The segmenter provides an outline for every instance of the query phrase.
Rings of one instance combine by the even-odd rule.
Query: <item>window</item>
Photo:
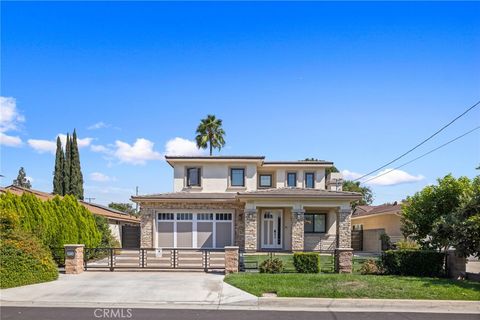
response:
[[[174,220],[174,214],[172,213],[158,213],[158,220]]]
[[[201,182],[201,169],[199,168],[188,168],[187,171],[187,186],[191,187],[192,186],[199,186],[201,185],[200,180]]]
[[[260,175],[259,176],[259,181],[260,187],[272,187],[272,175],[270,174],[262,174]]]
[[[287,173],[287,187],[296,187],[297,185],[297,174],[294,172],[289,172],[291,173]]]
[[[232,214],[230,213],[217,213],[216,216],[216,220],[219,221],[231,221],[232,219]]]
[[[305,214],[304,225],[304,232],[307,233],[325,233],[326,231],[326,214],[308,213]]]
[[[244,187],[245,185],[245,170],[242,168],[232,168],[231,171],[231,186],[236,187]]]
[[[315,182],[314,184],[315,177],[314,173],[305,173],[305,188],[314,188],[315,186]]]
[[[193,218],[193,214],[191,213],[177,213],[177,220],[192,220]]]
[[[200,214],[197,214],[197,220],[214,220],[213,217],[213,213],[204,213]]]

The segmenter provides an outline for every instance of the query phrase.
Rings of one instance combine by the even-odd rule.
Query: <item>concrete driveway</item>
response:
[[[56,281],[0,290],[2,306],[10,305],[49,306],[89,306],[96,305],[100,306],[129,304],[146,305],[159,305],[163,304],[174,305],[218,305],[222,304],[245,305],[256,305],[258,298],[223,282],[223,274],[196,272],[96,272],[83,272],[79,275],[69,275],[61,274]]]

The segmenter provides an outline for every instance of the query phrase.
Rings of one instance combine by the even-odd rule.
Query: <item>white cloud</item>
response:
[[[15,147],[22,145],[22,141],[20,137],[16,136],[7,135],[6,132],[10,131],[14,131],[18,130],[18,126],[25,121],[25,117],[18,112],[16,105],[16,100],[12,97],[6,97],[0,96],[0,145]]]
[[[10,136],[2,132],[0,132],[0,145],[3,145],[12,147],[16,147],[22,145],[22,141],[20,137],[16,136]]]
[[[125,142],[118,140],[115,143],[116,150],[114,151],[113,155],[120,160],[120,162],[128,163],[136,165],[144,165],[146,161],[153,160],[159,160],[164,158],[158,151],[154,151],[154,143],[146,139],[142,138],[138,138],[133,145],[131,145]]]
[[[54,141],[35,139],[30,139],[26,142],[28,142],[29,146],[33,148],[36,151],[40,153],[50,152],[50,153],[54,154],[56,150],[56,144]]]
[[[24,177],[31,183],[35,182],[34,181],[34,179],[32,177],[28,176]]]
[[[102,173],[98,172],[94,172],[90,174],[90,180],[98,182],[103,182],[116,181],[116,179],[112,177],[110,177]]]
[[[95,130],[104,128],[108,128],[112,125],[106,123],[102,121],[101,121],[99,122],[98,122],[92,125],[87,128],[89,130]]]
[[[369,185],[386,186],[390,186],[408,183],[418,182],[426,178],[422,175],[418,175],[416,176],[408,173],[402,170],[395,169],[395,170],[390,169],[386,169],[381,171],[374,176],[369,176],[361,180],[366,182],[364,183]],[[358,173],[347,170],[343,170],[342,173],[344,178],[350,180],[357,179],[363,175],[363,174]],[[373,179],[370,181],[366,180]]]
[[[195,142],[187,139],[179,138],[181,137],[177,137],[170,140],[166,143],[165,148],[165,154],[171,156],[194,156],[203,155],[206,153],[202,150],[198,149]]]
[[[112,150],[102,145],[91,145],[90,149],[92,150],[90,151],[101,153],[108,154],[112,154]]]

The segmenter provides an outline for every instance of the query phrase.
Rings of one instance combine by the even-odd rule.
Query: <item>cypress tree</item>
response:
[[[29,180],[27,179],[25,171],[23,167],[22,166],[19,170],[18,174],[17,179],[13,180],[13,185],[29,189],[31,188],[31,184]]]
[[[74,129],[72,138],[71,147],[71,158],[70,181],[70,188],[71,194],[75,196],[78,199],[83,200],[84,196],[83,183],[83,176],[81,170],[80,159],[77,141],[77,137],[76,130]]]
[[[65,158],[63,172],[63,181],[64,185],[63,188],[64,190],[63,195],[71,194],[71,186],[70,182],[71,172],[71,146],[69,133],[67,133],[66,141],[65,154]]]
[[[54,173],[53,184],[53,193],[58,195],[62,195],[62,197],[65,193],[64,188],[64,172],[65,158],[64,153],[61,142],[60,137],[57,137],[57,142],[56,153]]]

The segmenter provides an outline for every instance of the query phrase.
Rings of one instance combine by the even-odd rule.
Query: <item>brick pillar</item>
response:
[[[465,279],[466,275],[466,262],[467,264],[466,258],[457,254],[455,250],[449,250],[448,253],[447,260],[447,264],[448,276],[451,278],[459,280],[464,279]]]
[[[154,214],[148,210],[142,210],[140,217],[141,221],[141,248],[153,248],[153,224]]]
[[[244,212],[245,235],[244,236],[245,240],[245,244],[244,248],[246,252],[247,251],[253,252],[257,250],[257,209],[246,209]]]
[[[292,209],[292,251],[303,251],[304,249],[304,218],[305,210],[301,209]]]
[[[64,244],[65,254],[65,274],[78,274],[84,271],[84,244]]]
[[[351,273],[352,271],[353,250],[351,247],[351,208],[341,208],[337,213],[337,221],[336,225],[337,239],[337,246],[335,250],[335,271],[338,273]]]
[[[225,274],[236,273],[238,273],[239,269],[239,247],[237,246],[227,246],[223,249],[225,250]]]

